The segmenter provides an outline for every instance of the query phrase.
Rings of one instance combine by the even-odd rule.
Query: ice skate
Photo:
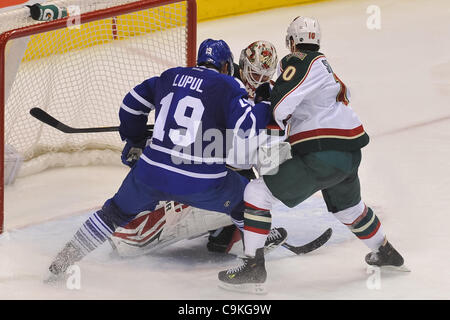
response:
[[[77,261],[81,260],[84,255],[79,248],[75,246],[72,242],[68,242],[60,253],[58,254],[49,267],[49,271],[48,274],[44,280],[44,283],[52,285],[57,285],[63,282],[67,279],[66,270]]]
[[[398,253],[387,240],[382,246],[380,246],[377,252],[372,252],[366,255],[365,259],[366,263],[372,266],[377,266],[384,270],[391,270],[396,271],[411,272],[404,264],[404,260],[402,256]]]
[[[230,250],[235,243],[241,240],[241,235],[239,229],[234,225],[229,225],[214,231],[215,232],[211,232],[208,238],[207,249],[212,252],[229,253]]]
[[[242,257],[243,264],[237,267],[222,271],[218,273],[219,283],[219,287],[227,290],[239,292],[244,292],[256,294],[265,294],[267,293],[265,285],[267,274],[265,267],[264,254],[264,249],[262,247],[256,251],[255,257]]]
[[[287,231],[283,228],[279,227],[281,228],[272,228],[266,240],[264,248],[264,254],[266,254],[272,251],[286,242],[287,236]]]

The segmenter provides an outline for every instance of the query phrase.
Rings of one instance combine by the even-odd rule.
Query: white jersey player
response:
[[[329,212],[344,224],[373,251],[366,256],[366,262],[370,265],[396,267],[403,267],[403,258],[386,239],[380,220],[368,205],[364,203],[361,197],[358,169],[361,159],[361,148],[368,144],[369,138],[359,118],[350,106],[348,89],[333,71],[324,54],[319,52],[321,33],[317,19],[305,17],[296,17],[287,29],[286,44],[291,52],[279,62],[279,76],[269,96],[264,97],[271,101],[272,121],[282,128],[289,130],[288,140],[292,148],[292,158],[281,164],[277,173],[253,180],[245,187],[244,200],[246,205],[244,223],[244,237],[245,257],[242,266],[219,272],[220,286],[231,290],[264,293],[267,274],[262,249],[271,228],[271,210],[274,204],[280,201],[290,208],[295,207],[315,193],[321,191]]]

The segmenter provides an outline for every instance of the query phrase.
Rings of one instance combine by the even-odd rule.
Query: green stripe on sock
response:
[[[376,231],[380,222],[378,218],[369,207],[367,215],[359,222],[356,225],[352,226],[351,231],[359,238],[366,238]]]

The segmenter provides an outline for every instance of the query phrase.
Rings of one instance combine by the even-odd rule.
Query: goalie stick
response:
[[[289,244],[286,242],[282,244],[282,246],[294,253],[298,255],[308,253],[317,249],[324,245],[330,238],[332,234],[332,230],[333,229],[329,228],[317,238],[310,242],[304,245],[296,246]]]
[[[110,132],[119,131],[119,126],[105,127],[78,128],[71,127],[63,123],[52,116],[45,111],[39,108],[33,108],[30,110],[30,114],[37,119],[46,124],[53,127],[62,132],[67,133],[91,133],[106,132]],[[153,125],[147,125],[147,131],[153,131]]]

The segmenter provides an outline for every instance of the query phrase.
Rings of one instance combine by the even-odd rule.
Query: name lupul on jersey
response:
[[[188,89],[196,91],[200,93],[204,92],[200,88],[201,84],[202,86],[203,79],[190,76],[182,75],[177,74],[172,85],[175,87],[190,88]],[[178,79],[179,75],[181,77]]]

